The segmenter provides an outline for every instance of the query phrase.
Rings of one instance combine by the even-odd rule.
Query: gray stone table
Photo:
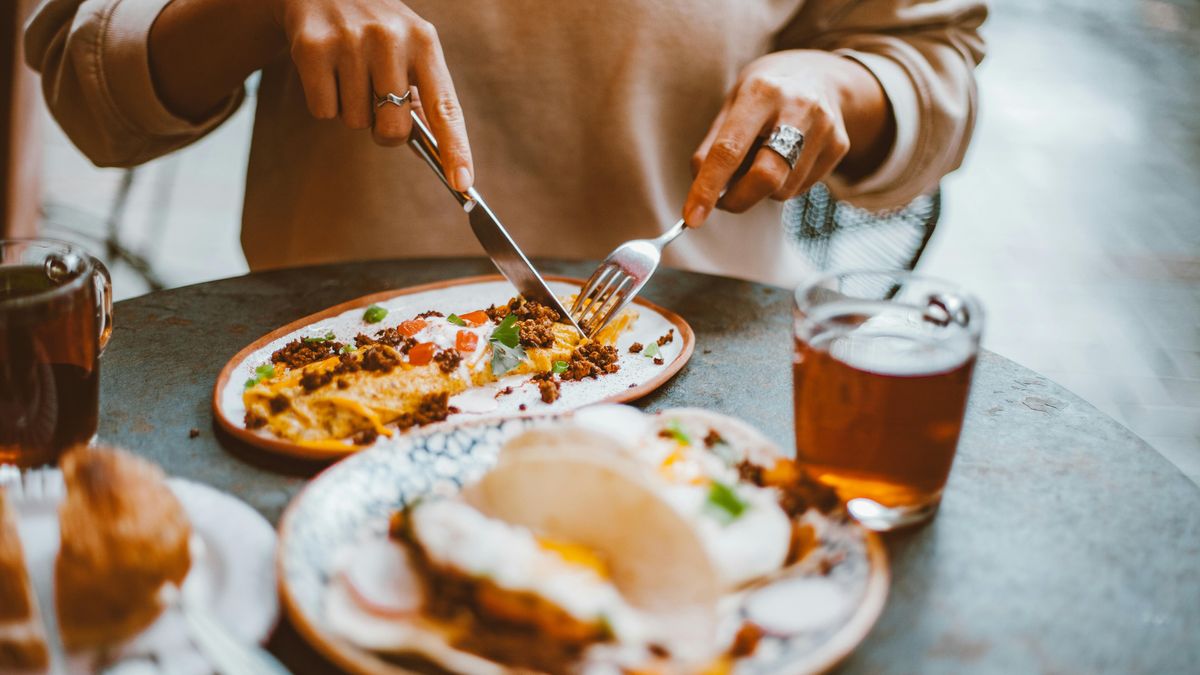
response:
[[[1200,490],[1134,434],[1049,380],[998,356],[985,353],[980,360],[958,455],[939,516],[926,526],[887,537],[894,579],[887,607],[874,631],[842,667],[845,673],[1200,673]],[[210,410],[213,383],[222,365],[244,345],[276,327],[323,308],[370,292],[494,271],[486,259],[358,263],[262,273],[161,292],[117,304],[115,334],[103,360],[100,438],[156,459],[171,474],[210,484],[243,498],[274,523],[291,497],[321,466],[272,458],[217,433]],[[786,447],[793,446],[790,377],[790,294],[781,289],[711,276],[666,270],[659,273],[644,295],[684,316],[695,329],[698,344],[692,361],[673,380],[638,404],[651,410],[671,406],[704,406],[747,419]],[[326,672],[329,668],[283,624],[270,645],[297,672]],[[544,262],[545,272],[587,276],[588,264]]]

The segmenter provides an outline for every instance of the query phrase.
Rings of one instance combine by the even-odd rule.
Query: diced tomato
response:
[[[456,349],[464,354],[474,352],[477,346],[479,338],[477,334],[466,330],[459,330],[456,335]]]
[[[426,321],[419,319],[414,319],[401,322],[398,327],[399,332],[409,337],[411,337],[419,332],[427,325]]]
[[[435,344],[431,342],[425,342],[418,344],[410,349],[408,353],[409,363],[414,366],[422,366],[428,364],[433,358],[435,351]]]
[[[459,316],[462,320],[472,326],[479,326],[488,321],[488,315],[482,310],[478,310]]]

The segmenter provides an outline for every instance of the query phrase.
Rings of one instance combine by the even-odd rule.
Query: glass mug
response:
[[[99,360],[112,332],[112,289],[108,270],[97,260],[72,244],[46,239],[0,239],[0,464],[24,468],[55,464],[60,454],[75,444],[88,443],[95,435],[98,422]]]
[[[979,344],[984,315],[977,300],[950,283],[901,271],[865,271],[826,275],[798,289],[795,294],[793,382],[797,457],[814,479],[834,489],[857,520],[870,529],[885,531],[924,521],[936,512],[955,455]]]

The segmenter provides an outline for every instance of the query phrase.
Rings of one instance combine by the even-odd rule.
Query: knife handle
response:
[[[450,184],[440,159],[437,143],[428,129],[416,114],[410,110],[412,121],[412,129],[408,143],[415,153],[420,156],[467,212],[471,211],[477,201],[468,193],[464,193],[457,190]]]

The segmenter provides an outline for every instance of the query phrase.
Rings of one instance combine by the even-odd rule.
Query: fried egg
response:
[[[528,529],[487,517],[465,502],[447,499],[423,502],[413,507],[408,514],[412,541],[435,574],[454,576],[473,583],[477,607],[494,619],[537,627],[547,634],[567,640],[585,642],[613,639],[622,642],[640,642],[644,633],[644,620],[639,611],[627,604],[609,577],[605,560],[593,552],[573,542],[538,537]]]
[[[668,425],[671,430],[661,434],[662,425],[654,418],[627,406],[599,405],[580,410],[574,416],[575,425],[613,438],[612,451],[631,453],[654,476],[664,498],[698,529],[710,554],[716,560],[724,585],[735,587],[780,569],[785,562],[790,541],[791,522],[780,506],[776,491],[742,481],[732,461],[689,430]]]

